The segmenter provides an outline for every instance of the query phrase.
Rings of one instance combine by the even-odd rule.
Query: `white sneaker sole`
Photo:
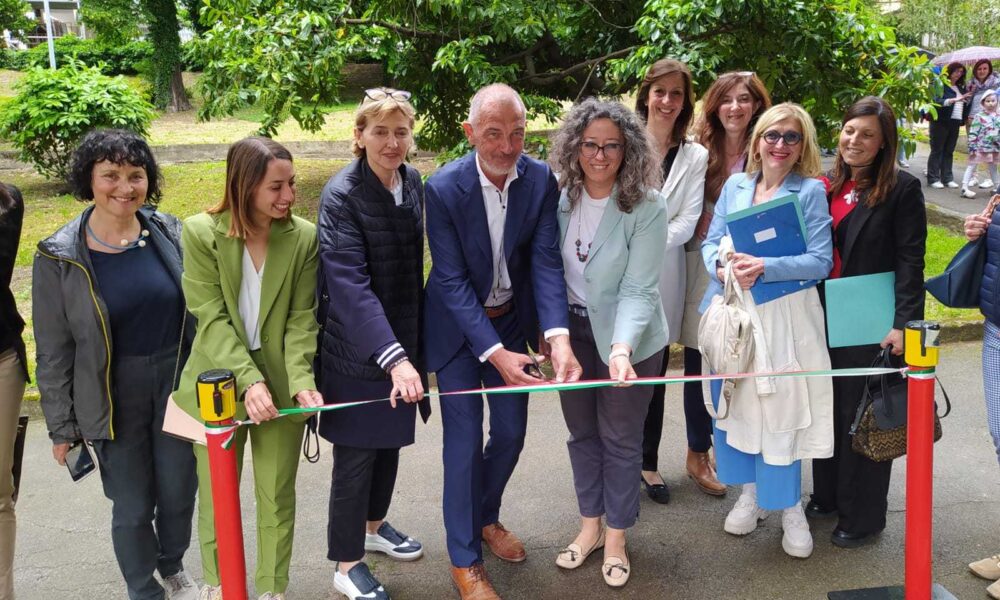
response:
[[[385,554],[397,560],[404,562],[414,561],[422,557],[423,553],[423,547],[415,552],[401,553],[394,550],[395,546],[393,546],[376,541],[370,541],[366,540],[365,545],[366,552],[377,552]]]
[[[767,517],[767,511],[762,509],[758,509],[756,516],[757,517],[745,523],[732,523],[727,519],[724,525],[724,531],[732,535],[741,536],[747,535],[753,532],[758,526],[759,522]]]
[[[802,559],[810,557],[813,551],[814,546],[811,540],[808,546],[804,547],[795,547],[789,542],[786,536],[783,536],[782,541],[782,547],[786,554],[793,557]]]

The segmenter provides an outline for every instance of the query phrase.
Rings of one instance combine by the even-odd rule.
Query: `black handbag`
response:
[[[850,430],[852,438],[852,450],[877,462],[889,461],[906,454],[907,438],[907,381],[901,375],[895,374],[877,375],[877,381],[867,378],[861,402]],[[940,381],[935,377],[946,402],[946,411],[942,416],[935,412],[934,441],[940,440],[942,434],[940,419],[948,415],[951,409],[950,400]],[[881,351],[872,364],[873,368],[893,368],[891,360],[891,345]]]
[[[984,235],[973,241],[967,243],[952,259],[942,274],[928,279],[925,283],[925,288],[940,302],[946,306],[954,308],[978,308],[980,304],[980,292],[986,255],[986,236]]]

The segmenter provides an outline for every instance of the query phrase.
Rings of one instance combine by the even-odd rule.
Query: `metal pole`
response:
[[[906,324],[904,348],[906,362],[910,370],[907,377],[908,383],[905,556],[905,580],[904,587],[906,600],[926,600],[931,598],[932,578],[932,523],[933,489],[934,398],[935,368],[938,361],[938,336],[940,328],[936,322],[912,321]]]
[[[51,16],[49,5],[49,0],[43,0],[43,9],[44,13],[43,17],[45,23],[48,49],[50,69],[56,69],[56,64],[52,29]]]
[[[235,377],[231,371],[218,369],[207,371],[198,376],[197,394],[200,413],[205,422],[211,480],[211,490],[217,545],[218,566],[223,597],[227,600],[247,600],[246,567],[239,493],[239,483],[236,447],[230,442],[237,431],[234,418],[236,411],[236,386]]]

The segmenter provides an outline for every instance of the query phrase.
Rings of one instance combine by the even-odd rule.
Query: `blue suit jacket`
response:
[[[467,346],[476,357],[502,341],[482,308],[492,288],[494,269],[498,262],[493,256],[486,212],[474,152],[444,166],[427,180],[425,190],[427,237],[433,264],[426,286],[424,349],[428,371],[436,371]],[[560,252],[557,216],[559,194],[554,176],[547,164],[522,155],[517,164],[518,178],[510,184],[503,247],[514,296],[515,312],[525,339],[533,347],[537,342],[539,330],[568,326],[568,304]]]

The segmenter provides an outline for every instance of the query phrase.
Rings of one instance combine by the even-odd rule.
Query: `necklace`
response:
[[[88,221],[86,228],[88,236],[100,245],[113,250],[119,251],[132,249],[138,247],[146,247],[146,242],[144,238],[149,237],[149,231],[145,229],[141,230],[138,237],[134,240],[130,241],[125,238],[121,239],[118,246],[113,245],[106,242],[101,239],[95,234]]]
[[[578,216],[578,234],[575,243],[575,252],[578,259],[581,263],[585,263],[589,257],[592,241],[588,242],[586,246],[586,251],[581,253],[582,243],[581,237],[584,212],[584,200],[581,198],[578,204],[579,211]]]

